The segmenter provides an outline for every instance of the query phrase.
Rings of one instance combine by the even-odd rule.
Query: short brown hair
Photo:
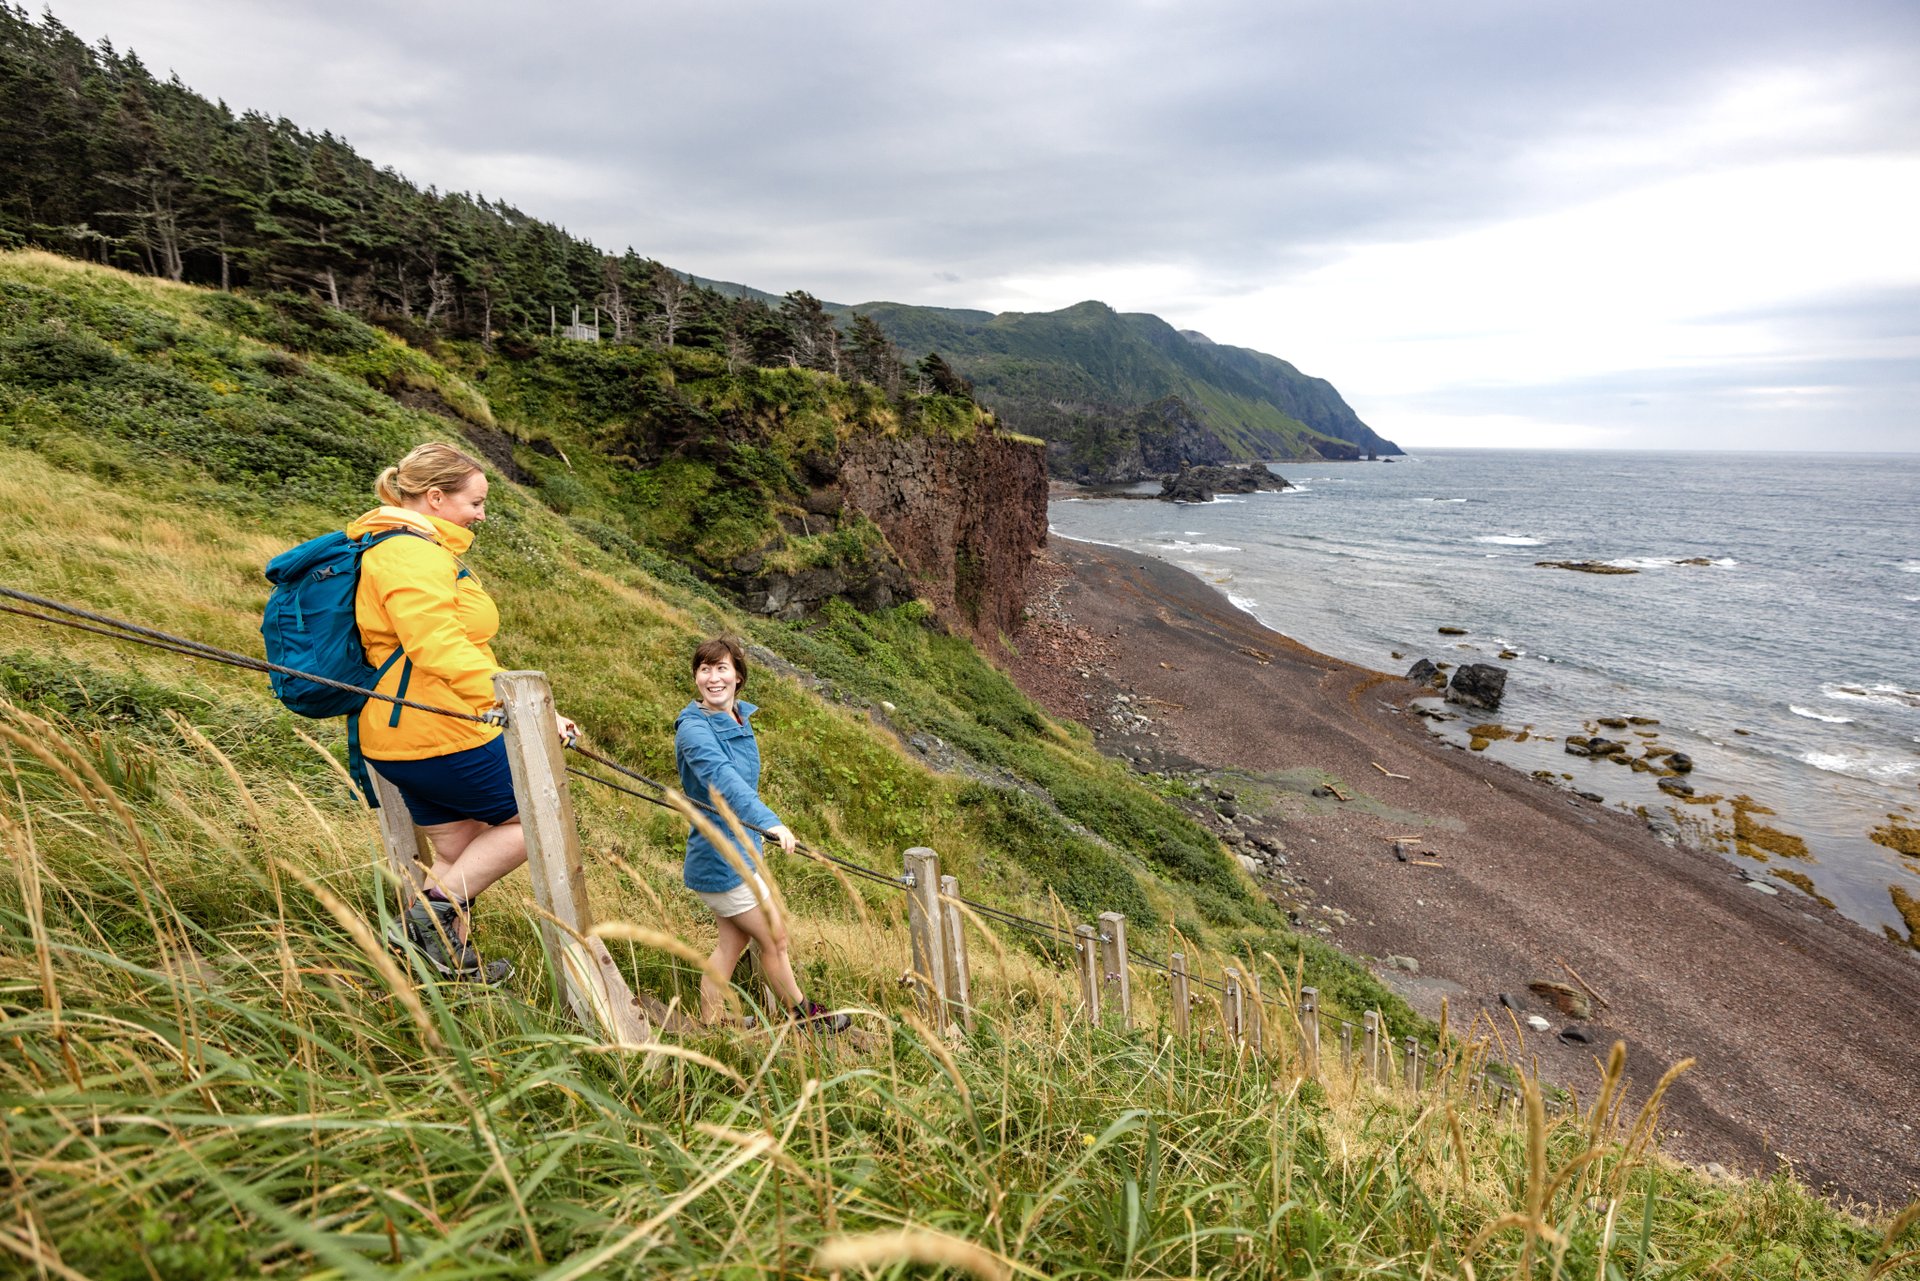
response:
[[[748,677],[747,657],[743,643],[736,637],[729,635],[721,635],[702,642],[693,653],[691,665],[692,672],[696,675],[701,666],[716,664],[723,658],[729,660],[739,678],[736,693],[745,688]]]

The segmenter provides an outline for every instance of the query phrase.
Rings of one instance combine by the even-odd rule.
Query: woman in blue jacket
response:
[[[682,792],[697,805],[711,805],[716,794],[748,828],[761,828],[791,854],[797,839],[758,795],[761,760],[751,721],[755,705],[738,700],[748,674],[744,646],[731,636],[704,641],[693,654],[692,667],[696,697],[676,720],[676,759]],[[710,1022],[719,1016],[725,995],[709,974],[729,974],[750,942],[758,946],[765,978],[798,1019],[822,1022],[833,1031],[843,1030],[850,1021],[846,1014],[831,1014],[804,997],[793,974],[785,921],[772,919],[760,902],[772,900],[758,869],[763,845],[759,834],[749,831],[753,850],[740,852],[758,887],[748,884],[724,855],[696,828],[689,828],[683,881],[715,912],[718,938],[701,983],[702,1018]]]

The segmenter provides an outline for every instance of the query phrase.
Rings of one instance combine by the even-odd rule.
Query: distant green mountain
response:
[[[1402,453],[1359,419],[1331,384],[1264,352],[1213,343],[1202,334],[1178,330],[1152,314],[1120,314],[1102,302],[1089,301],[1051,313],[1002,313],[875,302],[848,309],[873,317],[910,356],[936,350],[973,383],[980,397],[1009,428],[1047,440],[1054,474],[1085,480],[1118,480],[1176,470],[1182,464],[1246,459],[1351,458]]]

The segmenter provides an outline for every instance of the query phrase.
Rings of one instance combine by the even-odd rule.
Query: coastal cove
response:
[[[1638,816],[1583,800],[1424,731],[1407,682],[1319,653],[1269,629],[1196,577],[1154,558],[1055,536],[1035,576],[1038,589],[1011,668],[1022,687],[1052,712],[1092,726],[1104,751],[1168,781],[1296,923],[1362,958],[1424,1015],[1498,1038],[1549,1080],[1579,1086],[1615,1040],[1628,1046],[1629,1096],[1640,1100],[1675,1063],[1695,1061],[1665,1098],[1662,1146],[1687,1160],[1753,1174],[1790,1166],[1799,1180],[1830,1195],[1892,1205],[1920,1193],[1920,1142],[1910,1109],[1920,1011],[1920,956],[1800,897],[1757,893],[1726,860],[1685,843],[1666,844]],[[1591,997],[1567,1007],[1542,992],[1576,985]]]
[[[1920,456],[1729,455],[1447,450],[1379,464],[1274,464],[1297,488],[1182,505],[1056,497],[1049,518],[1056,534],[1148,554],[1190,571],[1266,624],[1309,647],[1398,677],[1421,657],[1448,664],[1496,662],[1511,672],[1500,711],[1480,714],[1432,702],[1439,734],[1570,792],[1589,792],[1645,817],[1664,835],[1719,850],[1756,883],[1794,898],[1812,893],[1867,927],[1906,940],[1920,924],[1920,858],[1900,854],[1920,816],[1920,684],[1913,638],[1920,625]],[[1595,734],[1693,758],[1691,801],[1660,791],[1655,771],[1568,753],[1566,739]],[[1616,572],[1581,573],[1542,563],[1566,561]]]

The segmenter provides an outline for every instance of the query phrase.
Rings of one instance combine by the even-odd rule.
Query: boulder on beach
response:
[[[1435,684],[1441,676],[1440,670],[1431,659],[1423,658],[1412,665],[1406,674],[1405,679],[1420,684]]]
[[[1492,664],[1471,663],[1460,666],[1453,674],[1446,695],[1448,701],[1492,710],[1497,709],[1503,696],[1507,675],[1506,670]]]

